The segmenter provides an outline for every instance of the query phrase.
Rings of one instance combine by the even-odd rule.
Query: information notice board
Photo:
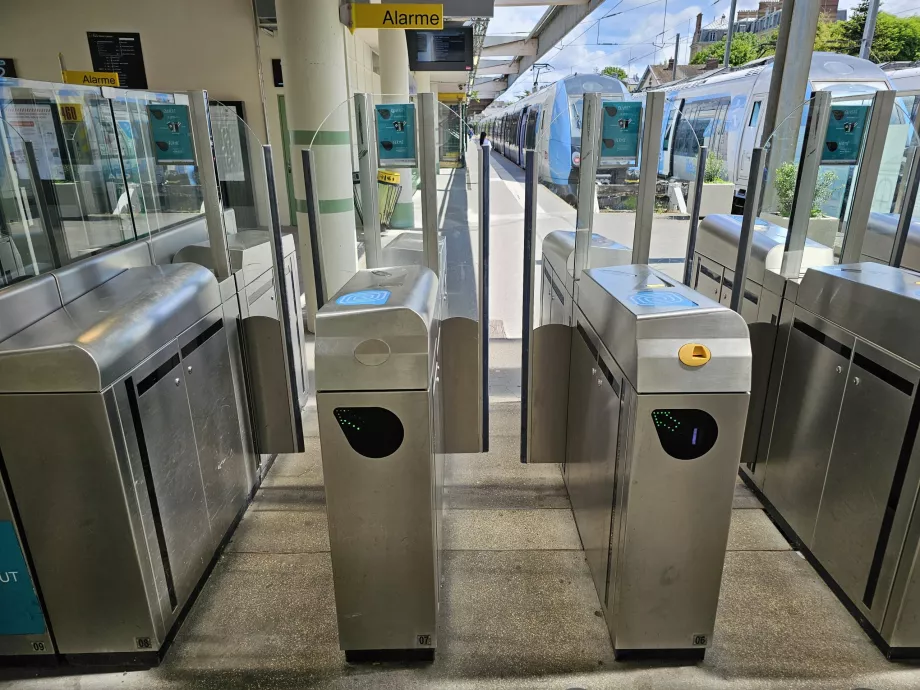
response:
[[[119,83],[121,88],[135,89],[148,89],[139,33],[97,32],[87,32],[90,52],[94,71],[101,72],[113,72],[119,74]]]

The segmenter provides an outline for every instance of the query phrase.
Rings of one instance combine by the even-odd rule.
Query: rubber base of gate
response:
[[[703,661],[706,649],[703,647],[699,648],[665,649],[614,649],[614,659],[619,662],[655,660],[659,660],[679,664],[695,664]]]
[[[347,663],[365,663],[398,661],[407,662],[433,662],[435,658],[435,649],[380,649],[378,650],[345,650],[345,656]]]

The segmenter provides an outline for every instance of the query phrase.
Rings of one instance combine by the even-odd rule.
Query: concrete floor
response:
[[[498,338],[490,343],[491,450],[488,454],[449,456],[446,467],[443,574],[438,656],[433,664],[346,665],[338,643],[320,450],[314,407],[305,410],[306,453],[279,457],[205,585],[160,668],[140,672],[31,678],[0,671],[0,687],[21,690],[126,690],[360,688],[528,689],[750,689],[785,688],[876,690],[920,688],[920,668],[887,662],[810,566],[783,538],[749,490],[737,483],[715,635],[704,662],[696,666],[616,662],[570,508],[559,465],[522,465],[519,461],[520,340]],[[521,262],[515,248],[521,225],[511,214],[514,186],[505,184],[505,214],[493,219],[493,304],[500,307],[491,331],[505,334],[505,314],[514,319],[514,278],[503,274]],[[492,168],[501,177],[503,162]]]

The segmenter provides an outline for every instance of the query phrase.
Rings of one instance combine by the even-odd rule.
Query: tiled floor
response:
[[[920,687],[920,670],[887,662],[801,556],[793,552],[747,489],[738,484],[714,643],[702,665],[692,666],[616,662],[565,494],[559,465],[525,466],[518,461],[516,403],[494,403],[490,454],[449,458],[445,480],[445,546],[440,638],[437,660],[431,665],[347,665],[338,647],[331,568],[315,415],[307,413],[308,453],[279,458],[185,622],[163,664],[152,671],[9,681],[0,686],[20,690],[316,688],[584,689],[629,688],[752,688],[903,689]]]

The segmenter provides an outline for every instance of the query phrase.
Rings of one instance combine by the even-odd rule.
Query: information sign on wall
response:
[[[172,104],[152,104],[147,106],[149,130],[157,163],[165,165],[180,164],[196,164],[195,160],[190,127],[189,111],[187,106]]]
[[[65,84],[77,84],[91,86],[101,86],[116,87],[120,86],[120,82],[119,75],[114,72],[93,72],[66,70],[61,73]]]
[[[842,105],[832,106],[829,118],[821,159],[822,164],[857,164],[869,109],[869,105]]]
[[[0,521],[0,613],[0,635],[42,635],[46,630],[43,615],[12,523],[8,521]]]
[[[9,136],[7,140],[11,157],[21,179],[29,179],[31,175],[25,146],[25,142],[32,142],[40,178],[46,180],[65,180],[65,174],[60,145],[55,124],[55,118],[52,105],[45,103],[14,103],[3,104],[2,118],[15,129],[18,136]]]
[[[378,156],[381,167],[417,167],[416,140],[415,105],[411,104],[385,104],[376,106],[376,116],[378,151]]]
[[[611,101],[602,103],[602,136],[600,162],[600,166],[627,165],[638,161],[639,141],[639,135],[642,112],[642,105],[638,102]]]
[[[352,3],[345,8],[350,12],[350,22],[346,22],[353,31],[358,28],[383,29],[444,29],[444,13],[442,4],[400,3],[373,4],[369,3]]]
[[[121,88],[134,89],[148,89],[139,33],[87,32],[93,70],[99,72],[114,72],[118,74]]]

